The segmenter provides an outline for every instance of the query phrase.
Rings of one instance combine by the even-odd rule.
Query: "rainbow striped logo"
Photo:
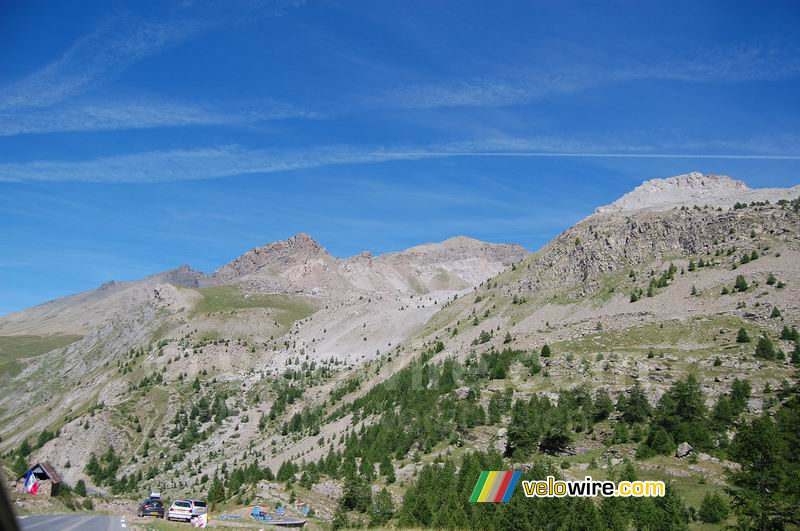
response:
[[[470,498],[469,502],[508,502],[515,489],[521,473],[518,471],[482,471],[482,472]]]

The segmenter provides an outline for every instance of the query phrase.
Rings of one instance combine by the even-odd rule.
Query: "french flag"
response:
[[[36,495],[38,491],[38,483],[35,476],[30,469],[25,475],[24,488],[25,492]]]

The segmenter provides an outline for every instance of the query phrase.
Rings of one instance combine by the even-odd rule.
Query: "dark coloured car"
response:
[[[163,519],[165,510],[162,502],[160,499],[148,498],[141,503],[136,514],[139,516],[156,516]]]

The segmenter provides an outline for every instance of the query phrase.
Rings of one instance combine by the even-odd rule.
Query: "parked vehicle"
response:
[[[165,510],[162,501],[158,498],[151,497],[146,499],[139,505],[137,513],[138,517],[149,516],[156,516],[163,519]]]
[[[193,515],[192,512],[192,502],[189,500],[175,500],[170,507],[166,517],[168,521],[176,520],[190,521]]]
[[[198,500],[189,500],[192,505],[192,516],[197,516],[208,513],[208,510],[206,502]]]

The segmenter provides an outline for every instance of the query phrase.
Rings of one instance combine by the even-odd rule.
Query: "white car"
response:
[[[167,513],[166,517],[168,521],[177,520],[190,521],[193,515],[193,503],[189,500],[176,500],[171,505]]]
[[[188,500],[192,505],[192,516],[199,516],[208,512],[208,510],[206,502],[198,500]]]

